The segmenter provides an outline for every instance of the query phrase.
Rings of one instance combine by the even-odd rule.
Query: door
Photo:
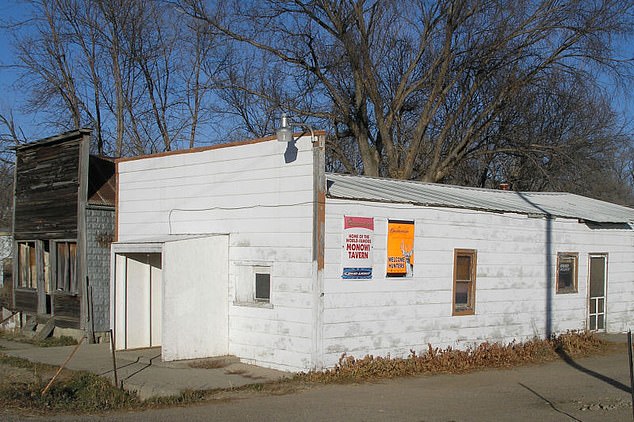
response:
[[[606,302],[607,280],[607,255],[603,254],[589,255],[589,308],[588,317],[589,315],[588,326],[589,330],[594,331],[605,331],[606,317]]]

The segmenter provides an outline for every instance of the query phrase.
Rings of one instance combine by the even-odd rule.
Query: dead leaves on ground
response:
[[[429,343],[427,350],[421,353],[411,350],[409,356],[402,358],[397,358],[368,355],[358,359],[344,353],[334,368],[321,371],[312,371],[300,374],[295,378],[311,382],[340,383],[425,374],[450,373],[461,373],[478,369],[508,367],[555,360],[563,353],[569,357],[580,357],[605,349],[606,343],[591,332],[582,332],[570,331],[546,340],[534,339],[523,343],[513,342],[506,344],[486,342],[461,350],[450,347],[445,349],[435,348]]]

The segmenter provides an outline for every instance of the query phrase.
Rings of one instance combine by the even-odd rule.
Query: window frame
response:
[[[32,291],[36,291],[38,283],[37,276],[38,269],[37,268],[37,241],[33,240],[21,240],[16,242],[17,254],[16,261],[17,259],[17,273],[15,276],[15,288],[18,289]],[[24,245],[28,247],[28,265],[23,275],[23,271],[22,246]],[[28,273],[28,285],[22,277]]]
[[[556,271],[556,277],[555,284],[556,294],[571,294],[578,293],[579,252],[557,252]],[[573,282],[571,287],[560,287],[560,264],[562,258],[572,258],[574,262],[573,271]]]
[[[266,262],[260,262],[247,261],[243,262],[236,262],[234,265],[234,296],[233,305],[240,306],[267,308],[273,308],[272,300],[273,292],[273,280],[272,263]],[[257,281],[257,274],[268,274],[269,290],[269,299],[256,297]]]
[[[78,266],[78,243],[76,239],[61,239],[52,241],[53,245],[51,249],[54,250],[53,265],[51,269],[52,276],[51,279],[51,290],[58,294],[76,295],[79,293]],[[69,267],[69,282],[68,289],[59,288],[59,270],[60,272],[59,261],[60,257],[58,253],[59,246],[66,244],[68,248],[68,253],[67,258],[72,261],[70,251],[70,243],[75,245],[74,267],[74,272],[70,270],[71,261],[68,263]],[[73,274],[75,278],[74,283],[72,278]]]
[[[477,249],[454,249],[453,276],[452,303],[452,316],[475,315],[476,293],[477,260]],[[464,309],[458,309],[456,302],[456,291],[457,283],[465,281],[457,280],[458,270],[458,258],[461,256],[469,256],[471,259],[470,275],[471,279],[467,281],[468,285],[467,294],[467,307]]]
[[[267,303],[267,304],[271,302],[271,274],[270,267],[263,267],[259,266],[253,268],[253,302],[258,303]],[[268,297],[258,297],[258,275],[266,275],[268,284]]]

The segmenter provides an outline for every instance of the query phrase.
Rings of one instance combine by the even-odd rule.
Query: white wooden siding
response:
[[[118,227],[119,243],[179,234],[229,234],[229,286],[226,296],[229,316],[228,351],[248,362],[264,366],[288,370],[303,370],[311,368],[312,248],[313,154],[309,136],[296,141],[298,151],[296,160],[285,164],[284,153],[287,145],[275,140],[203,151],[123,161],[118,164],[119,178]],[[240,272],[236,267],[250,263],[271,267],[271,306],[234,304],[236,278]]]
[[[360,357],[367,354],[401,356],[427,349],[428,342],[435,347],[466,347],[482,341],[510,342],[546,335],[546,290],[547,220],[512,214],[497,214],[468,210],[440,209],[328,199],[326,207],[326,231],[323,345],[325,366],[333,366],[343,353]],[[551,222],[551,328],[554,333],[586,328],[587,315],[587,262],[589,252],[608,252],[608,274],[607,331],[622,331],[627,329],[634,316],[631,299],[634,292],[634,235],[628,230],[592,230],[575,220],[556,219]],[[341,256],[343,215],[374,217],[375,225],[373,244],[373,280],[341,280]],[[415,220],[414,278],[385,278],[387,219]],[[477,269],[475,303],[475,315],[452,316],[453,261],[455,248],[477,249]],[[578,252],[578,293],[556,294],[556,265],[558,252]]]

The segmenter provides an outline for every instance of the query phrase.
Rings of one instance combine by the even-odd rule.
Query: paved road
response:
[[[247,421],[495,421],[632,421],[629,387],[629,373],[626,350],[623,346],[620,352],[598,357],[566,362],[561,361],[537,366],[530,366],[508,370],[491,370],[463,375],[429,376],[391,380],[374,384],[320,386],[301,392],[278,396],[253,396],[225,402],[219,401],[183,408],[176,408],[86,417],[65,416],[47,420],[81,421],[88,420],[113,421]]]

